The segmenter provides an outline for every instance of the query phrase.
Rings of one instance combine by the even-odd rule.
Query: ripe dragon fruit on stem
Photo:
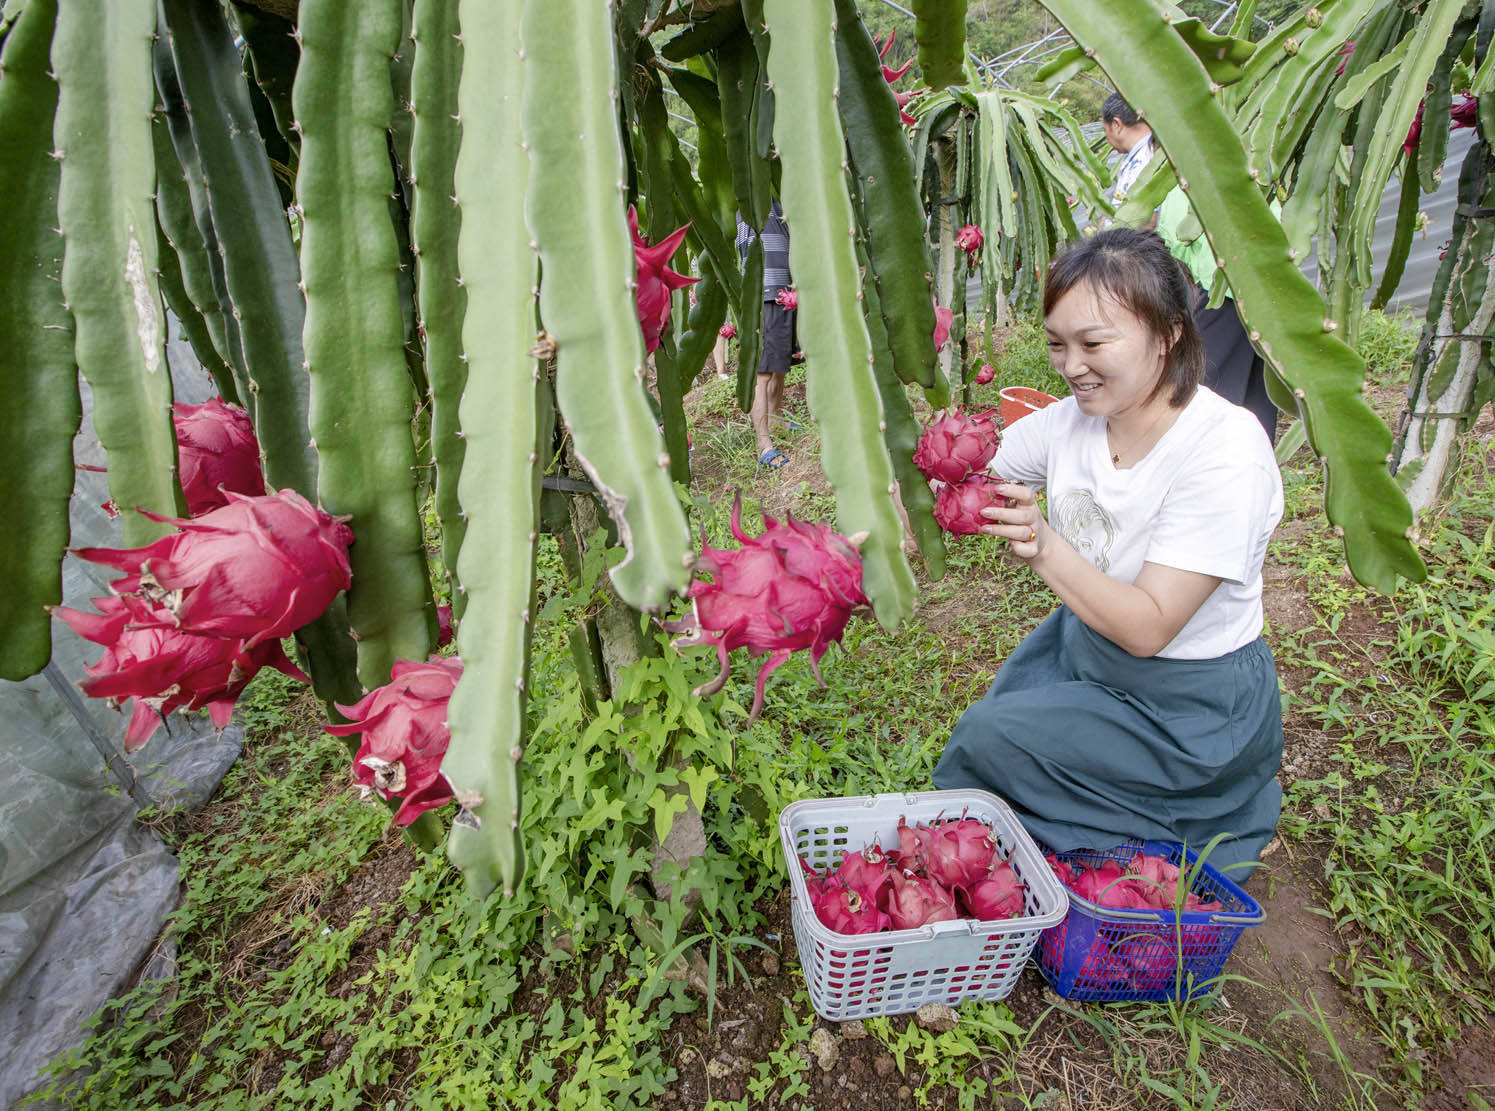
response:
[[[228,504],[224,491],[249,495],[263,495],[266,491],[259,446],[248,414],[242,409],[214,398],[200,405],[173,404],[173,420],[178,447],[179,476],[189,515],[195,517]]]
[[[690,225],[683,225],[652,246],[639,235],[637,212],[631,205],[628,210],[628,222],[633,241],[636,267],[636,283],[635,294],[637,315],[645,340],[646,353],[652,353],[659,345],[661,336],[668,322],[671,310],[671,295],[674,290],[686,287],[699,280],[671,271],[667,264],[679,248]]]
[[[1011,500],[997,490],[998,485],[1009,480],[973,472],[960,482],[943,486],[936,497],[933,516],[942,529],[956,535],[977,535],[982,527],[993,523],[981,515],[981,510],[989,507],[1009,505]]]
[[[818,662],[832,643],[840,640],[853,609],[869,604],[862,590],[862,567],[857,538],[845,538],[827,527],[789,519],[784,524],[764,514],[765,533],[751,538],[741,528],[741,492],[733,500],[730,531],[743,547],[736,549],[714,549],[704,542],[696,567],[713,575],[711,582],[698,581],[691,586],[692,614],[678,621],[662,622],[664,629],[677,634],[676,647],[709,644],[716,647],[720,665],[719,675],[696,689],[695,694],[714,694],[722,688],[729,674],[728,652],[745,646],[751,656],[770,653],[757,678],[749,725],[762,709],[765,680],[795,651],[809,648],[811,668],[819,682]]]
[[[926,478],[948,483],[959,482],[969,474],[985,467],[997,452],[999,438],[994,421],[995,409],[969,414],[955,406],[936,414],[921,435],[913,456],[914,464]]]
[[[946,307],[936,304],[934,308],[936,323],[932,338],[936,351],[942,349],[948,340],[954,317],[952,310]]]
[[[973,259],[983,246],[984,238],[981,228],[973,224],[968,224],[961,227],[955,234],[954,241],[955,246],[967,253],[969,259]]]
[[[337,707],[349,720],[347,724],[323,726],[327,733],[341,737],[362,734],[362,742],[353,760],[353,781],[367,790],[377,791],[383,799],[398,798],[402,801],[392,821],[406,827],[427,810],[439,807],[455,797],[439,766],[451,739],[446,719],[448,701],[463,671],[460,659],[431,656],[424,664],[399,659],[391,669],[391,682],[374,690],[354,705]]]
[[[978,385],[986,385],[993,381],[996,375],[995,367],[989,363],[983,363],[974,378],[974,383]]]
[[[146,512],[149,519],[178,526],[180,531],[137,549],[76,548],[79,557],[127,572],[109,585],[115,594],[136,596],[149,605],[149,615],[138,620],[197,634],[243,640],[243,650],[284,637],[321,615],[339,591],[347,588],[352,580],[347,551],[354,538],[348,526],[316,508],[295,491],[287,489],[272,495],[249,496],[228,492],[228,505],[192,519],[165,518]]]
[[[736,326],[730,322],[725,322],[719,330],[719,337],[726,339],[730,339],[736,336]]]
[[[779,291],[775,298],[775,302],[787,310],[797,310],[798,298],[797,290],[790,288],[784,288]]]
[[[278,640],[267,640],[252,647],[238,639],[195,634],[173,627],[169,612],[135,596],[109,596],[92,599],[98,614],[54,606],[51,612],[81,636],[106,648],[103,657],[88,669],[80,687],[88,696],[106,699],[112,707],[129,698],[135,699],[123,746],[128,753],[137,750],[149,740],[166,714],[178,709],[207,710],[217,729],[228,725],[236,699],[261,667],[269,666],[304,682],[310,681],[285,655]]]

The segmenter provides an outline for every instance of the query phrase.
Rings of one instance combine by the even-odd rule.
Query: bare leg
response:
[[[723,378],[729,377],[726,360],[727,350],[727,339],[719,335],[715,343],[712,354],[715,370],[718,377]]]
[[[756,386],[751,413],[751,418],[755,433],[760,457],[774,447],[770,433],[771,419],[781,408],[784,386],[784,374],[765,373],[756,375]]]

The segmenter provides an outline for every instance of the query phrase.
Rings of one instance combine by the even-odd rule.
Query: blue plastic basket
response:
[[[1151,1001],[1197,997],[1209,992],[1244,929],[1263,923],[1265,914],[1259,903],[1205,861],[1189,890],[1202,898],[1222,904],[1220,911],[1124,910],[1100,906],[1067,890],[1070,905],[1065,920],[1043,933],[1038,948],[1039,966],[1055,993],[1076,1001]],[[1133,840],[1106,850],[1080,850],[1056,854],[1060,860],[1092,868],[1110,859],[1124,866],[1139,852],[1159,856],[1184,870],[1194,867],[1196,856],[1177,843]]]

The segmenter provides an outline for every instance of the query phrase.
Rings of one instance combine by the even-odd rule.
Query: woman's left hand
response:
[[[1042,552],[1053,534],[1036,504],[1036,491],[1020,483],[1003,481],[996,489],[1009,499],[1006,507],[987,507],[980,512],[990,523],[981,528],[982,533],[1008,539],[1015,555],[1026,560],[1032,560]]]

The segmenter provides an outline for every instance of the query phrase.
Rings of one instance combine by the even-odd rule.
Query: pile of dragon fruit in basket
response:
[[[910,826],[901,817],[898,828],[899,848],[884,850],[875,843],[857,852],[843,851],[841,864],[822,876],[801,859],[812,907],[822,924],[841,934],[859,934],[908,929],[959,918],[1000,921],[1023,913],[1025,885],[1001,853],[992,827],[976,819],[964,817]]]
[[[860,934],[909,929],[965,917],[982,921],[1004,920],[1024,914],[1026,887],[1000,849],[991,825],[965,815],[956,819],[909,825],[900,817],[898,829],[899,848],[885,850],[875,842],[859,851],[843,850],[840,865],[821,874],[800,857],[810,903],[821,923],[839,934]],[[1117,909],[1176,909],[1180,870],[1164,858],[1139,853],[1125,868],[1111,859],[1089,868],[1050,855],[1046,858],[1058,879],[1076,895],[1099,905]],[[1186,891],[1182,908],[1188,911],[1216,911],[1222,906]]]

